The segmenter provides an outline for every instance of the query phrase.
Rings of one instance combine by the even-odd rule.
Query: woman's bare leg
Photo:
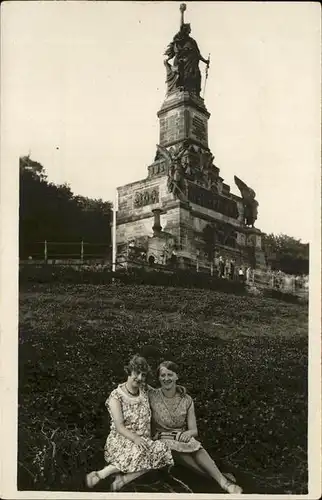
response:
[[[120,471],[119,469],[112,465],[108,465],[102,469],[97,471],[97,473],[100,478],[100,479],[104,479],[111,475],[119,473]]]
[[[94,471],[88,474],[87,473],[86,479],[87,487],[92,488],[96,485],[97,485],[100,480],[105,478],[113,474],[120,472],[117,468],[112,465],[109,465],[98,471]]]
[[[118,469],[112,465],[109,465],[98,471],[94,471],[87,475],[87,483],[89,487],[94,487],[100,480],[105,479],[110,476],[116,474],[115,478],[111,486],[112,491],[118,491],[127,484],[139,477],[148,472],[148,470],[145,470],[137,472],[122,474],[119,469]]]
[[[122,473],[118,473],[115,477],[115,478],[111,486],[111,490],[114,491],[118,491],[126,485],[128,484],[139,477],[147,473],[149,469],[145,470],[144,470],[136,472],[123,474]]]
[[[195,460],[200,467],[212,478],[217,481],[218,484],[222,487],[227,483],[227,479],[221,472],[214,461],[210,456],[205,449],[202,448],[195,452],[194,455]]]
[[[201,468],[195,460],[192,454],[185,453],[173,452],[173,456],[175,461],[187,467],[204,476],[210,477],[209,476],[205,470]],[[236,482],[235,476],[231,473],[227,473],[226,472],[222,473],[228,480],[234,483]]]
[[[242,489],[238,485],[233,482],[235,481],[230,481],[225,475],[221,473],[217,466],[206,450],[202,448],[195,453],[195,459],[199,466],[203,468],[208,474],[212,478],[216,480],[221,487],[223,489],[229,493],[238,494],[242,493]]]
[[[204,469],[199,466],[195,459],[193,455],[189,453],[185,453],[175,452],[173,450],[173,456],[174,460],[193,470],[198,473],[204,476],[208,475]]]

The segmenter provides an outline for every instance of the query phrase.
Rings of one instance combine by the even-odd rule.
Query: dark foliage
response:
[[[268,263],[269,263],[274,271],[278,269],[288,274],[300,275],[303,274],[309,274],[309,243],[304,244],[299,240],[284,234],[277,235],[271,234],[265,234],[263,240],[263,244],[266,254]]]
[[[84,473],[103,466],[103,448],[109,425],[104,403],[110,391],[124,379],[123,367],[130,356],[138,351],[146,356],[153,369],[164,358],[176,359],[180,367],[180,383],[184,384],[195,401],[200,438],[211,455],[228,470],[233,470],[240,483],[248,493],[304,494],[307,490],[307,306],[291,304],[266,298],[230,295],[208,290],[117,284],[91,285],[59,284],[55,283],[22,285],[20,297],[19,366],[19,489],[84,491]],[[184,491],[170,479],[157,476],[144,477],[128,487],[127,491]],[[213,483],[199,478],[188,471],[177,469],[176,475],[197,492],[219,492]],[[100,484],[101,491],[106,490],[108,483]],[[149,383],[156,384],[154,374]]]
[[[111,203],[100,200],[94,200],[84,197],[74,195],[67,184],[58,185],[48,182],[46,174],[42,165],[28,157],[21,157],[20,162],[20,183],[19,232],[20,258],[44,258],[44,241],[48,241],[48,258],[61,258],[66,255],[75,258],[80,256],[80,241],[96,243],[89,248],[85,247],[85,251],[92,256],[99,255],[108,256],[111,240],[110,222],[111,218]],[[61,242],[66,243],[62,248]]]
[[[20,266],[19,278],[21,283],[27,282],[44,283],[71,283],[106,284],[111,283],[112,278],[125,284],[140,284],[161,286],[172,286],[190,288],[199,288],[217,290],[228,293],[232,293],[241,294],[245,293],[245,283],[237,281],[216,278],[208,275],[190,270],[184,270],[166,271],[165,269],[155,270],[144,267],[125,270],[120,270],[112,273],[110,266],[70,266],[42,264],[28,264]]]
[[[294,303],[298,303],[299,301],[299,297],[295,295],[290,293],[286,293],[279,290],[271,289],[267,288],[262,291],[262,292],[265,298],[266,297],[271,298],[279,300],[283,300],[287,302]]]

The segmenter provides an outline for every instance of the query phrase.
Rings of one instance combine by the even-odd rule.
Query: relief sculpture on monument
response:
[[[139,191],[135,193],[134,198],[134,208],[139,208],[147,205],[151,205],[159,202],[159,191],[155,188],[151,189],[148,189],[143,191]]]

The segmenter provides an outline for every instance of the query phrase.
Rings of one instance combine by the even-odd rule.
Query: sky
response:
[[[43,165],[51,182],[68,183],[75,194],[106,200],[114,200],[115,187],[146,178],[148,165],[153,161],[159,137],[159,124],[157,114],[165,97],[165,72],[162,54],[180,26],[179,2],[43,2],[6,2],[2,5],[1,56],[2,107],[1,124],[7,150],[18,160],[19,156],[28,154]],[[205,103],[211,115],[209,122],[209,145],[221,174],[233,193],[240,194],[234,183],[235,174],[255,190],[259,204],[259,214],[256,226],[266,232],[283,233],[311,242],[314,230],[313,215],[317,208],[316,197],[321,192],[315,188],[320,181],[320,12],[318,2],[188,2],[184,20],[191,23],[192,36],[197,41],[203,57],[211,59],[205,94]],[[201,62],[202,77],[205,68]]]

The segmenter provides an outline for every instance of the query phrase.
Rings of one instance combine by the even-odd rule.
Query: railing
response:
[[[95,259],[99,260],[106,259],[111,255],[111,246],[105,243],[98,243],[83,241],[83,240],[76,242],[58,242],[44,240],[46,241],[35,242],[29,245],[24,248],[24,255],[28,255],[28,258],[22,260],[31,264],[35,262],[56,263],[61,263],[66,262],[70,263],[78,261],[81,263]]]
[[[36,254],[31,258],[20,260],[20,266],[30,265],[41,266],[45,264],[60,267],[68,267],[75,270],[112,272],[112,267],[110,249],[109,245],[85,242],[63,242],[39,242],[43,247],[43,254]],[[213,263],[209,263],[196,259],[195,261],[185,262],[184,267],[187,272],[196,273],[209,276],[214,279],[219,279],[231,281],[245,282],[246,286],[260,290],[275,290],[283,293],[295,295],[302,297],[308,296],[309,288],[309,280],[308,276],[301,276],[287,275],[281,272],[247,269],[243,268],[243,274],[239,276],[240,266],[236,265],[231,273],[227,267],[222,271]],[[171,274],[182,269],[179,262],[174,262],[163,265],[155,263],[149,264],[142,256],[142,259],[131,259],[126,256],[116,262],[116,269],[128,272],[132,269],[140,269],[147,271],[156,271]],[[73,244],[79,251],[71,254],[61,253],[53,253],[52,249],[60,245],[71,248]],[[91,253],[85,250],[90,247],[105,248],[105,253]]]

